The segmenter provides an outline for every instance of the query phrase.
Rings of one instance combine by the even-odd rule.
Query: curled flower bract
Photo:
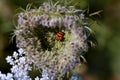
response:
[[[83,52],[87,52],[88,48],[87,40],[88,36],[85,31],[85,18],[83,13],[82,10],[76,9],[72,6],[65,7],[58,4],[54,5],[52,5],[48,2],[49,3],[44,3],[37,9],[31,9],[27,11],[19,13],[18,18],[18,25],[16,30],[15,31],[17,47],[18,47],[24,50],[22,51],[28,53],[23,57],[27,57],[32,64],[38,69],[42,70],[42,76],[47,75],[45,76],[51,80],[52,80],[60,78],[62,79],[62,75],[63,77],[66,73],[75,68],[76,65],[81,63],[80,61],[80,57]],[[64,33],[64,37],[63,35],[57,34],[59,32],[63,32]],[[58,39],[56,39],[56,33]],[[63,38],[65,39],[60,39]]]

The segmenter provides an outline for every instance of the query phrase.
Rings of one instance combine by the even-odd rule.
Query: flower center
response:
[[[44,51],[48,50],[49,51],[53,51],[59,49],[60,49],[60,48],[65,46],[65,41],[70,41],[68,39],[70,36],[70,32],[67,31],[61,28],[62,29],[55,27],[57,28],[48,28],[40,25],[32,29],[33,36],[37,37],[41,44],[40,45],[42,50]],[[35,41],[34,43],[36,43]]]

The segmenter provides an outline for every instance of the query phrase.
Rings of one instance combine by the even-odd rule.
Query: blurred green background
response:
[[[87,17],[89,17],[88,22],[93,30],[95,34],[95,36],[98,42],[98,44],[96,48],[91,48],[87,54],[85,54],[85,55],[87,62],[88,70],[84,77],[84,80],[120,80],[120,34],[120,0],[72,0],[74,1],[70,4],[72,5],[76,4],[76,8],[80,8],[86,10],[85,14],[86,14]],[[10,65],[6,63],[5,57],[8,55],[12,55],[12,52],[18,49],[15,46],[15,38],[13,42],[11,42],[11,40],[12,34],[14,29],[14,25],[13,20],[15,15],[21,11],[17,8],[21,8],[25,9],[28,3],[32,3],[34,7],[35,6],[38,7],[44,0],[0,0],[0,71],[1,71],[5,73],[9,72],[10,67],[11,67]],[[104,11],[100,13],[100,15],[89,16],[89,14],[93,13],[100,10],[102,10]],[[76,3],[77,1],[77,5]]]

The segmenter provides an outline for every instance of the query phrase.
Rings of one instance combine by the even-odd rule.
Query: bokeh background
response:
[[[72,0],[74,1],[70,4],[73,5],[75,4],[76,8],[80,8],[84,10],[86,10],[85,15],[90,18],[88,18],[88,22],[93,30],[97,41],[97,46],[94,48],[90,48],[89,52],[88,53],[84,55],[87,61],[87,71],[84,75],[84,80],[120,80],[120,34],[120,0]],[[15,38],[14,37],[12,41],[13,32],[15,28],[15,22],[12,20],[16,20],[15,17],[15,15],[21,10],[18,8],[22,8],[25,9],[27,5],[27,4],[32,3],[34,8],[40,6],[41,3],[45,1],[46,0],[0,0],[0,71],[2,71],[4,73],[8,73],[11,66],[10,65],[6,63],[5,57],[8,55],[12,55],[13,51],[17,50],[15,40]],[[96,12],[100,10],[104,10],[102,12],[96,15],[90,16],[90,14]],[[77,5],[76,3],[77,1]]]

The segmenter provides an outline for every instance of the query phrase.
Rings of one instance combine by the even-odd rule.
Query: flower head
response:
[[[74,6],[70,6],[68,7],[62,6],[57,3],[53,5],[52,6],[49,2],[45,2],[37,9],[31,9],[24,12],[19,13],[18,18],[18,23],[17,30],[15,30],[16,39],[17,47],[19,47],[19,48],[18,52],[13,52],[13,56],[9,56],[6,58],[7,62],[11,65],[12,65],[11,72],[13,74],[7,74],[7,75],[0,73],[0,79],[5,80],[4,77],[8,80],[16,79],[17,80],[31,80],[30,76],[28,76],[28,72],[32,70],[32,66],[36,66],[36,69],[42,70],[42,78],[36,77],[35,80],[51,80],[60,79],[62,80],[63,76],[65,75],[73,69],[74,69],[76,65],[81,63],[80,58],[83,53],[87,52],[88,48],[87,40],[89,36],[87,34],[85,29],[87,29],[89,33],[91,28],[87,28],[89,27],[83,24],[87,24],[85,22],[85,18],[83,13],[82,10],[75,9],[75,7]],[[72,79],[70,80],[76,80],[77,78],[73,77],[76,75],[73,75]]]
[[[82,12],[82,10],[75,9],[74,6],[67,7],[59,5],[55,5],[53,6],[49,3],[42,3],[44,4],[40,6],[39,9],[32,9],[26,12],[23,12],[19,14],[18,21],[18,29],[20,32],[16,34],[17,44],[18,47],[23,49],[29,54],[25,54],[26,57],[30,59],[30,60],[38,69],[42,69],[42,73],[43,75],[45,70],[48,76],[48,78],[55,78],[60,77],[66,74],[66,73],[74,68],[76,64],[80,63],[80,57],[82,53],[82,52],[86,52],[88,48],[87,41],[86,41],[88,36],[87,36],[85,31],[84,28],[84,15]],[[57,40],[55,37],[55,36],[57,32],[62,32],[65,34],[63,35],[57,34],[57,37],[61,39],[62,38],[64,38],[64,40]]]

